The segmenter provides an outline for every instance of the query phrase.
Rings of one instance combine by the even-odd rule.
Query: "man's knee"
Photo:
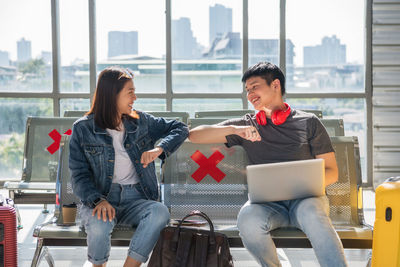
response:
[[[298,205],[296,210],[298,214],[303,214],[303,215],[307,214],[307,216],[311,216],[315,215],[320,216],[325,216],[323,215],[329,216],[329,203],[326,197],[322,197],[316,197],[306,198],[302,200],[301,201]]]
[[[257,205],[247,205],[242,208],[238,214],[237,225],[238,228],[242,237],[247,237],[251,238],[253,236],[259,236],[261,232],[269,232],[268,222],[265,218],[262,208]]]

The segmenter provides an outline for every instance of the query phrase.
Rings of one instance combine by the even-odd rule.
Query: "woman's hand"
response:
[[[163,151],[164,150],[160,147],[157,147],[148,151],[143,152],[143,153],[141,157],[141,163],[142,163],[144,168],[145,168],[159,156]]]
[[[103,200],[93,209],[92,216],[95,216],[97,212],[97,217],[100,221],[102,216],[104,222],[106,222],[107,218],[107,214],[110,222],[115,218],[115,210],[112,206],[107,200]]]
[[[257,141],[261,141],[261,137],[259,133],[255,127],[253,126],[233,126],[234,128],[234,134],[238,135],[243,138],[250,141],[254,142]]]

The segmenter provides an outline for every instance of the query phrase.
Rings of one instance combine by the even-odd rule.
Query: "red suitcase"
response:
[[[2,199],[0,194],[0,267],[17,267],[17,233],[16,212],[13,206],[9,204],[13,201],[12,200],[6,199]]]

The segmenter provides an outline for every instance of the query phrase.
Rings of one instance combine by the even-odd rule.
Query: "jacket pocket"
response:
[[[103,146],[95,145],[84,145],[84,148],[85,154],[93,157],[97,156],[101,154],[103,154],[104,148]]]
[[[148,136],[144,136],[140,138],[139,138],[136,144],[138,148],[139,151],[142,152],[146,151],[153,148],[152,143],[152,139]]]
[[[85,155],[91,167],[95,177],[100,177],[102,169],[103,169],[104,161],[104,146],[98,145],[84,145],[84,149]]]

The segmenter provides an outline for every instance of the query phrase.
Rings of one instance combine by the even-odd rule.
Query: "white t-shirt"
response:
[[[134,166],[128,154],[125,149],[123,144],[125,131],[122,124],[121,130],[119,131],[111,129],[106,129],[108,133],[112,136],[113,141],[113,145],[115,153],[114,172],[112,183],[116,183],[125,185],[128,184],[135,184],[139,182],[139,179]]]

